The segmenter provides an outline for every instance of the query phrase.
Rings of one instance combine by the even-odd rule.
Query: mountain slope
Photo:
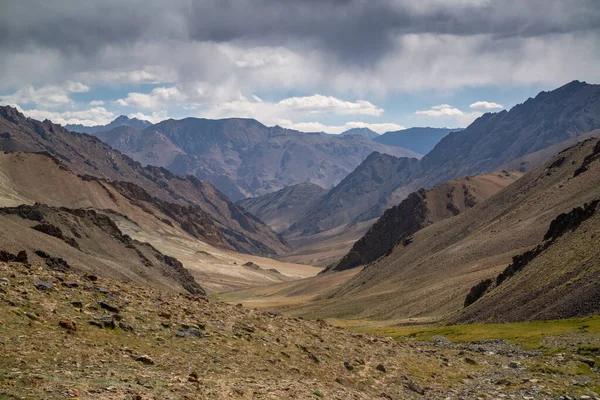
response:
[[[143,166],[108,146],[97,138],[84,134],[76,134],[48,121],[41,122],[26,118],[12,107],[0,107],[0,151],[47,152],[61,161],[76,174],[93,176],[118,181],[131,182],[142,188],[151,196],[161,200],[186,206],[196,206],[209,216],[237,250],[249,253],[265,255],[281,253],[287,250],[287,246],[276,233],[255,217],[247,213],[231,202],[211,184],[189,176],[185,177],[178,176],[162,168]]]
[[[255,197],[303,182],[309,182],[328,188],[340,181],[374,151],[400,156],[418,156],[417,154],[403,149],[379,144],[361,136],[324,135],[300,132],[279,127],[267,127],[253,119],[235,119],[212,120],[193,118],[179,120],[168,120],[151,126],[141,131],[124,129],[114,132],[106,132],[101,136],[107,143],[141,162],[164,167],[177,174],[190,175],[210,181],[231,199],[236,201],[248,197]]]
[[[301,183],[284,189],[255,198],[250,198],[238,201],[236,204],[258,217],[276,232],[282,232],[290,226],[310,209],[311,209],[318,200],[327,193],[327,190],[317,185],[310,183]]]
[[[472,297],[464,303],[469,306],[451,320],[462,322],[487,321],[504,322],[558,319],[589,315],[600,312],[600,247],[598,243],[600,232],[600,198],[558,216],[550,225],[543,242],[533,249],[513,258],[513,262],[500,274],[494,279],[484,280],[469,292],[483,298]]]
[[[372,139],[378,138],[380,135],[376,132],[375,132],[368,128],[353,128],[348,130],[341,133],[341,135],[347,136],[352,135],[357,135]],[[404,147],[402,146],[397,146],[400,147]],[[382,143],[384,142],[379,142]]]
[[[600,85],[592,85],[575,81],[550,92],[543,92],[508,111],[486,114],[476,120],[464,130],[448,134],[425,156],[417,162],[395,162],[395,178],[382,180],[376,175],[376,182],[367,184],[364,177],[358,178],[352,175],[364,175],[364,170],[374,168],[368,165],[375,160],[368,158],[331,192],[348,190],[341,187],[358,179],[363,180],[362,185],[376,185],[379,196],[372,192],[369,197],[357,196],[354,201],[350,200],[344,207],[348,210],[344,219],[334,217],[340,202],[334,197],[330,204],[326,203],[327,195],[316,211],[299,221],[296,226],[301,228],[300,233],[312,233],[337,228],[348,221],[360,222],[378,218],[388,208],[404,199],[407,195],[420,188],[427,189],[459,177],[485,174],[527,155],[538,152],[538,164],[552,155],[541,151],[578,137],[587,132],[600,128]]]
[[[0,208],[0,243],[3,250],[12,253],[25,251],[29,260],[38,259],[52,269],[63,271],[76,270],[129,281],[179,292],[185,291],[195,294],[207,294],[177,259],[165,255],[150,245],[132,239],[122,233],[110,218],[92,210],[59,208],[38,204],[32,206],[22,205],[12,208]]]
[[[391,194],[387,192],[388,188],[401,186],[409,182],[418,167],[419,161],[415,158],[399,158],[374,152],[355,170],[330,191],[296,223],[283,233],[287,237],[292,237],[313,235],[355,221],[356,217],[362,214],[374,204],[378,204],[382,199],[386,199],[386,204],[381,206],[384,209],[389,207],[387,200]],[[375,214],[372,218],[379,217]]]
[[[558,215],[600,197],[600,160],[591,156],[600,139],[590,139],[564,151],[552,160],[532,171],[485,201],[453,217],[442,220],[415,233],[410,244],[396,246],[390,254],[372,263],[344,285],[315,303],[307,306],[307,313],[314,316],[398,319],[417,316],[440,318],[463,308],[465,297],[471,288],[484,279],[494,278],[505,269],[515,255],[521,254],[541,242],[552,220]]]
[[[144,189],[129,182],[107,180],[86,175],[82,176],[75,175],[65,164],[47,154],[39,153],[0,153],[0,207],[15,207],[23,204],[32,206],[36,203],[43,203],[56,208],[81,209],[95,212],[112,220],[123,234],[139,241],[149,243],[164,254],[177,258],[192,275],[208,292],[225,291],[270,283],[283,282],[291,279],[315,275],[320,269],[307,266],[300,266],[235,252],[235,247],[246,242],[232,232],[222,228],[196,205],[173,203],[150,196]],[[15,236],[12,250],[18,251],[23,242],[27,242],[27,236],[21,236],[17,242]],[[251,270],[243,266],[249,261],[260,266],[262,270]],[[62,256],[70,263],[77,254],[67,253]],[[0,239],[0,250],[7,243]],[[253,245],[259,249],[264,245],[258,242]],[[114,268],[120,268],[117,261],[112,261]],[[154,286],[152,281],[143,284]],[[274,273],[271,269],[275,269],[280,273]]]
[[[375,141],[386,145],[401,147],[422,154],[428,154],[440,141],[442,139],[451,132],[463,130],[459,128],[454,129],[450,128],[411,127],[404,130],[387,132],[374,138]]]
[[[449,134],[429,153],[422,160],[424,175],[424,181],[430,184],[436,184],[461,176],[473,175],[493,170],[510,161],[596,129],[600,128],[600,85],[592,85],[577,81],[575,81],[549,92],[541,92],[535,98],[531,98],[507,111],[485,114],[462,131]]]
[[[144,120],[140,120],[136,118],[128,118],[127,116],[121,115],[107,125],[90,126],[86,126],[78,124],[66,124],[65,129],[73,132],[90,134],[92,135],[96,135],[102,132],[108,131],[118,127],[130,127],[139,129],[143,129],[153,124],[148,121]]]
[[[413,234],[419,230],[438,221],[454,216],[478,204],[518,179],[522,174],[503,172],[471,177],[462,178],[444,183],[429,190],[422,189],[412,193],[399,204],[387,210],[362,238],[354,244],[352,248],[340,261],[329,266],[325,271],[340,271],[367,264],[382,256],[399,244],[409,245]]]

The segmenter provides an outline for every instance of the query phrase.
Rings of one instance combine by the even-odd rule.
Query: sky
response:
[[[543,90],[552,90],[575,79],[600,84],[600,8],[598,0],[410,0],[85,0],[0,0],[0,104],[15,106],[33,119],[49,119],[58,124],[104,125],[121,114],[156,122],[169,118],[199,117],[208,118],[246,117],[256,119],[269,126],[276,125],[299,130],[338,133],[353,127],[368,127],[380,133],[412,126],[464,127],[485,112],[495,112],[512,107]]]

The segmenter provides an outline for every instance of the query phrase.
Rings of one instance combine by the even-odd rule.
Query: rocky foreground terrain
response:
[[[81,275],[67,269],[60,271],[36,264],[27,265],[22,254],[17,261],[0,263],[0,399],[46,399],[53,398],[108,399],[306,399],[502,398],[521,399],[564,398],[590,399],[598,396],[600,389],[600,338],[583,325],[578,333],[545,339],[545,346],[533,351],[502,341],[454,343],[441,336],[425,343],[409,338],[394,339],[351,332],[320,320],[309,321],[212,301],[202,297],[143,288],[90,275]]]

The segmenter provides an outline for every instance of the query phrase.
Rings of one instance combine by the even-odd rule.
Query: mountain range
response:
[[[417,127],[413,127],[402,130],[387,132],[373,138],[377,143],[405,148],[420,154],[427,154],[447,135],[451,132],[454,132],[462,130],[461,128],[454,128],[456,129],[445,128]]]
[[[218,228],[228,244],[239,251],[263,255],[281,253],[287,250],[287,246],[280,237],[257,218],[238,207],[209,183],[189,176],[185,177],[175,175],[165,169],[151,166],[143,167],[137,162],[113,149],[95,137],[84,134],[73,133],[48,121],[40,122],[26,117],[12,107],[0,107],[0,150],[23,152],[46,152],[79,176],[88,176],[133,184],[147,193],[150,198],[185,207],[197,208],[211,220]],[[142,192],[137,189],[133,192]]]
[[[503,167],[503,165],[569,141],[600,126],[600,86],[575,81],[549,92],[543,92],[510,110],[497,113],[486,113],[462,131],[453,132],[444,137],[433,149],[421,159],[401,158],[375,153],[365,159],[361,165],[348,175],[299,220],[290,227],[288,236],[312,235],[346,225],[378,218],[387,209],[399,203],[411,193],[421,188],[427,189],[447,181],[467,176],[481,175]],[[535,159],[530,159],[529,169],[535,166]],[[546,158],[539,156],[537,162],[542,162]]]
[[[380,135],[376,132],[375,132],[368,128],[364,127],[362,128],[353,128],[348,130],[341,133],[342,136],[346,136],[357,135],[365,137],[371,139],[375,139],[379,137]],[[401,147],[403,146],[399,146],[397,147]],[[420,153],[423,154],[425,153]]]
[[[303,182],[309,182],[328,188],[338,183],[353,170],[373,151],[399,156],[419,157],[419,154],[397,147],[380,144],[359,135],[323,135],[316,133],[305,133],[278,127],[267,127],[256,120],[235,118],[219,120],[186,118],[181,120],[166,120],[143,129],[123,126],[96,134],[99,138],[111,146],[143,164],[163,167],[178,175],[192,175],[199,179],[210,181],[231,200],[236,201],[248,197],[255,197]]]
[[[409,196],[406,202],[385,213],[383,217],[357,245],[338,267],[351,266],[352,257],[367,257],[361,262],[376,259],[346,278],[336,283],[337,287],[321,292],[310,301],[305,300],[311,287],[319,287],[321,280],[332,282],[329,276],[353,271],[326,273],[295,285],[294,292],[303,294],[302,301],[296,306],[290,306],[292,293],[287,294],[287,312],[314,318],[373,319],[392,321],[444,321],[448,323],[481,322],[508,322],[576,317],[600,312],[598,297],[600,254],[598,245],[600,190],[600,138],[593,137],[564,150],[551,159],[484,200],[453,215],[435,214],[449,200],[442,189],[453,186],[450,182],[428,191]],[[409,209],[417,212],[411,216],[414,223],[399,221],[396,217]],[[376,258],[385,248],[379,242],[391,244],[383,256]]]
[[[128,118],[127,116],[121,115],[114,120],[108,124],[104,125],[90,126],[86,126],[79,124],[69,124],[65,125],[65,129],[74,132],[80,133],[84,133],[94,135],[100,132],[108,131],[121,126],[143,129],[153,124],[148,121],[135,118]]]

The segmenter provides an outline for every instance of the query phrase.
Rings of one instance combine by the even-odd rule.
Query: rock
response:
[[[409,381],[406,385],[407,388],[412,391],[421,395],[424,395],[425,393],[425,389],[424,389],[419,385],[411,381]]]
[[[379,364],[376,366],[376,370],[380,371],[384,373],[388,372],[387,371],[386,368],[383,364]]]
[[[77,281],[73,280],[73,281],[64,282],[63,285],[64,286],[70,288],[77,288],[79,285]]]
[[[105,316],[97,317],[93,320],[89,321],[89,324],[95,326],[102,328],[116,329],[116,325],[114,317],[111,315],[108,316]]]
[[[123,330],[124,331],[130,332],[134,332],[135,331],[134,327],[130,325],[123,322],[119,322],[119,328]]]
[[[348,361],[344,361],[344,367],[349,371],[350,371],[354,370],[354,366],[351,365]]]
[[[28,262],[28,258],[27,254],[25,250],[21,250],[23,251],[19,251],[16,256],[14,261],[20,263],[27,264]]]
[[[199,382],[199,374],[195,371],[191,372],[188,378],[188,381],[193,382]]]
[[[259,271],[263,269],[258,265],[250,261],[242,265],[245,267],[252,270]]]
[[[39,280],[35,282],[35,285],[36,289],[41,290],[48,290],[52,288],[53,287],[53,283],[45,281]]]
[[[312,360],[317,363],[320,363],[321,361],[318,356],[317,357],[314,353],[310,352],[308,353],[308,357]]]
[[[112,296],[112,292],[111,292],[107,289],[103,287],[95,287],[94,290],[96,292],[104,294],[108,296]]]
[[[98,278],[97,276],[92,274],[88,274],[87,276],[86,274],[86,279],[90,281],[95,282],[99,279]]]
[[[184,337],[188,336],[195,337],[199,337],[201,336],[201,332],[199,330],[191,329],[183,329],[176,332],[176,334],[177,337]]]
[[[471,358],[467,357],[465,359],[464,357],[464,361],[468,364],[473,365],[478,365],[478,362],[475,360]]]
[[[101,301],[97,303],[101,308],[106,310],[110,312],[117,313],[119,312],[119,308],[108,303]]]
[[[139,377],[136,377],[136,383],[139,385],[148,389],[152,389],[153,388],[153,384],[152,383],[148,378],[141,377],[137,376]]]
[[[153,365],[156,363],[147,355],[141,355],[135,359],[135,361],[140,362],[147,365]]]
[[[268,316],[273,318],[276,317],[280,316],[281,314],[279,312],[275,312],[269,311],[267,313]]]
[[[575,359],[580,362],[586,364],[591,368],[592,368],[595,366],[596,362],[595,360],[589,358],[581,357],[576,357]]]
[[[353,387],[354,385],[353,381],[349,379],[345,378],[343,378],[337,377],[335,381],[343,386],[348,387]]]
[[[64,329],[68,331],[70,333],[75,332],[77,329],[75,321],[64,319],[59,321],[59,326]]]
[[[515,369],[520,368],[521,364],[521,363],[515,361],[511,361],[510,363],[509,361],[508,367],[511,368]]]
[[[71,304],[73,307],[80,308],[80,310],[83,306],[83,303],[79,301],[75,301],[71,302]]]

